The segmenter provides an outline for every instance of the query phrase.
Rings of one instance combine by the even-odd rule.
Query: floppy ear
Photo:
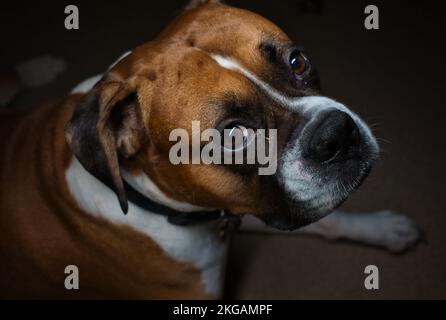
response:
[[[138,98],[136,79],[132,79],[125,81],[100,81],[76,108],[71,119],[68,123],[66,129],[66,137],[73,153],[83,166],[87,170],[102,182],[114,190],[117,195],[120,205],[125,214],[128,210],[128,202],[120,170],[120,159],[131,157],[141,148],[145,135],[140,106]]]
[[[190,0],[188,4],[185,6],[185,10],[189,10],[194,9],[203,4],[212,3],[220,3],[223,1],[217,0]]]

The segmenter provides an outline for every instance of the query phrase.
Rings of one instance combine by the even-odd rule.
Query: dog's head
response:
[[[87,170],[104,182],[114,187],[122,206],[126,211],[127,201],[122,179],[123,171],[134,177],[148,177],[168,198],[202,207],[229,209],[234,214],[254,214],[272,226],[282,229],[293,229],[318,220],[344,201],[349,194],[357,188],[367,174],[378,152],[378,146],[370,131],[360,118],[340,103],[321,95],[315,67],[308,56],[273,23],[253,13],[221,4],[216,1],[193,1],[156,39],[135,49],[104,75],[102,79],[85,97],[75,111],[67,129],[68,140],[74,153]],[[247,129],[277,129],[277,171],[271,175],[258,175],[259,163],[238,165],[218,164],[173,164],[169,157],[169,151],[176,142],[168,138],[173,129],[182,128],[192,134],[191,121],[200,121],[201,129],[214,128],[222,132],[226,129],[243,132]],[[244,138],[224,148],[224,152],[231,152],[231,148],[243,150],[251,140]],[[135,179],[141,183],[148,179]]]

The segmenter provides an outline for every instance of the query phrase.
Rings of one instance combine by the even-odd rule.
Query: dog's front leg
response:
[[[335,211],[326,217],[317,222],[290,233],[293,234],[305,234],[322,236],[326,239],[331,240],[343,239],[360,242],[369,245],[382,247],[392,252],[402,252],[414,246],[419,238],[419,231],[414,222],[406,216],[388,211],[383,211],[372,213],[364,213],[364,214]],[[288,232],[281,231],[268,227],[258,219],[252,216],[245,216],[242,221],[241,230],[261,232],[271,232],[285,234]]]

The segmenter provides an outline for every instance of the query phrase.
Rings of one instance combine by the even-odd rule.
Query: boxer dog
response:
[[[61,104],[42,106],[23,118],[12,114],[2,114],[2,139],[0,252],[1,296],[9,298],[220,298],[227,247],[220,235],[227,235],[240,217],[248,214],[253,217],[242,223],[242,227],[253,230],[275,229],[317,234],[330,238],[346,238],[397,251],[413,246],[419,234],[410,218],[387,211],[368,214],[331,213],[365,178],[378,154],[377,142],[364,122],[344,105],[321,94],[316,69],[308,56],[273,23],[253,13],[213,1],[193,1],[156,39],[140,46],[123,56],[103,74],[81,83]],[[174,142],[169,139],[170,132],[177,128],[191,129],[191,121],[200,121],[202,128],[241,130],[245,129],[277,129],[277,171],[271,175],[258,175],[257,165],[172,164],[168,155]],[[75,266],[79,273],[79,287],[68,291],[64,271],[67,266]],[[238,147],[245,148],[243,139]]]

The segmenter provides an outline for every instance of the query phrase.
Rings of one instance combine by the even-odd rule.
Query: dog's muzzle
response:
[[[323,97],[304,97],[299,100],[301,109],[306,120],[297,127],[285,147],[279,162],[278,180],[289,203],[290,210],[282,214],[271,214],[265,221],[269,224],[280,229],[294,229],[314,222],[325,216],[345,201],[348,196],[360,185],[370,171],[373,161],[378,155],[378,144],[369,129],[361,119],[343,105],[331,99]]]

